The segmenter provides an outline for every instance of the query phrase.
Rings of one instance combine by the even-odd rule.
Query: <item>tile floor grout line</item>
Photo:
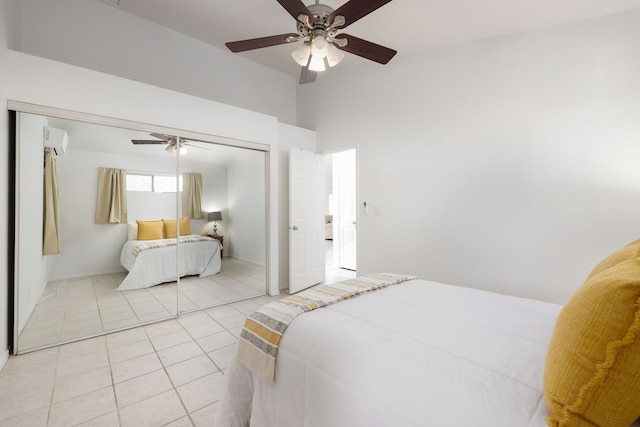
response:
[[[48,401],[48,409],[44,406],[30,410],[26,413],[13,418],[17,421],[29,415],[32,416],[43,417],[46,409],[46,425],[53,425],[52,422],[64,422],[60,408],[55,410],[55,421],[51,418],[54,413],[55,407],[73,399],[102,390],[106,394],[106,388],[111,387],[111,392],[115,408],[107,413],[93,416],[89,419],[78,423],[84,425],[88,425],[99,418],[116,416],[118,425],[123,426],[125,422],[120,411],[133,405],[138,405],[147,400],[152,399],[171,390],[180,403],[176,408],[181,408],[182,415],[170,413],[168,418],[177,417],[169,421],[163,418],[160,422],[162,426],[175,425],[179,422],[188,424],[193,427],[198,427],[197,420],[202,421],[216,411],[219,399],[213,402],[193,396],[194,391],[198,393],[200,387],[215,387],[216,393],[220,393],[224,383],[225,369],[221,364],[228,364],[225,359],[231,359],[233,350],[220,351],[235,346],[239,338],[232,332],[239,329],[240,318],[244,319],[258,307],[288,295],[285,291],[278,296],[261,295],[252,298],[248,297],[234,302],[228,302],[220,305],[186,313],[154,323],[149,323],[132,328],[128,328],[92,337],[86,340],[71,342],[64,345],[54,346],[55,350],[43,349],[41,351],[56,351],[50,356],[55,360],[56,366],[54,370],[53,380]],[[71,397],[66,398],[60,402],[54,402],[56,386],[62,384],[58,379],[62,363],[68,359],[64,356],[74,355],[79,349],[82,357],[88,357],[92,354],[103,352],[106,357],[106,367],[109,371],[109,385],[87,392]],[[116,363],[114,357],[118,355],[113,349],[120,349],[135,343],[144,343],[142,346],[148,345],[151,351],[145,355],[153,354],[160,365],[157,370],[125,379],[116,385],[114,368],[117,364],[145,356],[141,355],[126,359]],[[165,385],[171,387],[164,392],[147,396],[142,393],[142,398],[134,397],[135,401],[122,408],[118,404],[118,394],[115,386],[137,378],[161,371],[169,382]],[[185,362],[203,355],[207,357],[202,361],[207,360],[214,371],[204,374],[198,373],[196,378],[192,378],[188,381],[178,386],[174,379],[169,375],[169,367]],[[224,344],[208,345],[203,339],[223,332],[233,338],[228,340],[224,338],[217,341]],[[173,333],[177,333],[175,344],[165,348],[159,348],[158,344],[162,342],[161,336]],[[69,350],[62,351],[66,345],[72,346],[83,341],[87,342],[94,339],[95,344],[76,347],[65,347]],[[184,389],[188,393],[183,396],[178,390],[181,387],[196,383],[197,380],[203,383]],[[186,319],[192,316],[207,316],[190,324],[188,320],[183,323],[181,319]],[[201,333],[207,333],[207,324],[219,331],[196,338]],[[75,371],[70,371],[66,365],[64,371],[72,372],[67,379],[73,382],[72,378],[79,374]],[[165,331],[160,327],[152,333],[154,326],[164,324],[169,325]],[[193,281],[194,291],[201,287],[199,281]],[[165,350],[174,349],[174,353],[167,352],[165,360],[161,356]],[[122,333],[122,338],[109,340],[108,336],[115,336]],[[201,354],[195,356],[190,355],[196,348]],[[188,341],[180,343],[182,333],[187,334],[183,337]],[[197,326],[203,326],[202,330],[191,332]],[[213,356],[215,352],[219,352],[218,363]],[[213,384],[203,379],[212,376]],[[234,285],[230,283],[221,287],[226,289]],[[185,351],[179,350],[178,346],[190,344],[184,347]],[[159,302],[159,295],[154,294],[154,299]],[[125,298],[132,311],[131,302]],[[172,357],[180,362],[171,362]],[[130,333],[141,329],[141,333]],[[192,351],[188,348],[194,344]],[[249,276],[245,276],[245,280],[249,280]],[[96,298],[98,293],[94,287]],[[329,272],[326,278],[330,280]],[[195,407],[190,411],[189,406]],[[61,396],[67,395],[65,391]],[[131,412],[126,416],[131,417]],[[209,347],[212,351],[206,351]],[[197,400],[191,401],[192,397]],[[90,368],[87,372],[94,370]],[[239,283],[247,283],[243,281]],[[189,378],[188,374],[185,378]]]

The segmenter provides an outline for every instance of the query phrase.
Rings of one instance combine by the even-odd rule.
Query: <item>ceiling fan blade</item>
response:
[[[131,140],[131,142],[135,145],[143,145],[166,144],[169,142],[165,140]]]
[[[350,0],[332,13],[329,22],[333,22],[334,18],[339,15],[345,17],[345,23],[340,26],[336,26],[336,28],[345,28],[384,5],[390,2],[392,0]]]
[[[348,39],[348,43],[343,47],[337,46],[341,50],[354,54],[381,64],[385,64],[389,62],[397,52],[397,51],[347,34],[342,33],[336,36],[336,38]]]
[[[290,15],[297,21],[300,14],[306,15],[310,18],[313,18],[311,13],[306,6],[301,0],[277,0],[283,8],[285,8]]]
[[[268,47],[283,44],[289,43],[288,38],[293,36],[297,39],[299,35],[295,33],[288,33],[279,35],[257,38],[225,43],[228,49],[235,53]]]
[[[155,133],[151,133],[150,136],[152,136],[155,138],[157,138],[163,141],[167,141],[171,138],[168,135],[164,134]]]
[[[299,82],[299,84],[305,84],[312,83],[316,81],[317,73],[316,71],[309,70],[308,65],[303,67],[302,66]]]

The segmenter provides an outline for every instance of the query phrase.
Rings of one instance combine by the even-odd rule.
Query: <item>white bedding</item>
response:
[[[136,257],[132,257],[132,248],[138,243],[137,239],[126,242],[122,249],[120,259],[121,265],[129,271],[126,277],[116,290],[126,290],[147,288],[162,283],[175,281],[178,276],[177,271],[177,265],[180,265],[179,276],[192,275],[198,275],[204,277],[218,273],[221,267],[220,244],[216,239],[208,239],[204,241],[180,243],[179,254],[179,260],[176,259],[176,246],[167,246],[144,250],[140,251]]]
[[[229,380],[229,392],[222,400],[216,414],[216,427],[237,426],[260,426],[283,427],[319,426],[465,426],[546,426],[545,420],[548,415],[543,394],[543,371],[548,343],[561,306],[553,304],[420,280],[415,280],[301,315],[292,322],[282,338],[277,357],[275,383],[267,384],[253,376],[244,366],[232,363],[226,373]]]

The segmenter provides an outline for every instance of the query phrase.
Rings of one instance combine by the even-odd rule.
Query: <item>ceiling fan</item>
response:
[[[297,22],[297,33],[290,33],[226,43],[225,45],[234,53],[289,43],[302,41],[303,45],[292,52],[292,56],[295,61],[302,66],[299,84],[311,83],[316,80],[317,72],[325,70],[325,61],[331,67],[336,66],[343,58],[345,54],[340,51],[345,51],[382,64],[388,63],[397,52],[386,47],[343,33],[338,35],[338,30],[344,29],[392,0],[350,0],[334,11],[330,6],[321,4],[316,0],[315,4],[307,6],[300,0],[276,0]]]
[[[186,154],[186,146],[207,150],[208,149],[191,143],[188,141],[195,142],[185,138],[162,134],[154,133],[149,134],[156,139],[148,140],[132,139],[131,142],[135,145],[162,145],[167,144],[166,152],[170,154],[178,150],[180,151],[180,154]]]

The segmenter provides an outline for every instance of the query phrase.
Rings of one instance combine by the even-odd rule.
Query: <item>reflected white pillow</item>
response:
[[[127,224],[128,230],[128,240],[137,240],[138,230],[138,225],[136,224],[129,223]]]

